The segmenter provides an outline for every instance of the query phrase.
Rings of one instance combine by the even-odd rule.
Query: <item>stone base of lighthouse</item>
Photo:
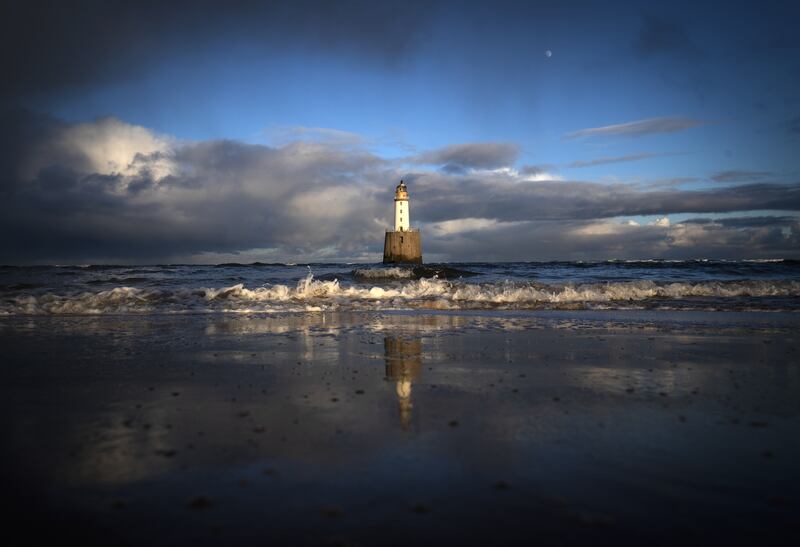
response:
[[[406,263],[421,264],[422,260],[421,239],[419,231],[387,231],[385,235],[385,240],[383,262],[384,264],[397,263]]]

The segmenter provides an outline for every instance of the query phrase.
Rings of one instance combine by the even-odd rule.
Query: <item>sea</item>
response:
[[[800,449],[800,260],[730,261],[697,260],[424,264],[416,267],[358,263],[0,266],[0,432],[0,482],[6,490],[0,511],[33,544],[201,546],[232,545],[594,545],[799,545]]]
[[[638,260],[426,264],[419,266],[389,266],[378,264],[313,263],[270,263],[199,265],[98,265],[0,266],[0,316],[136,314],[253,314],[282,312],[460,310],[673,310],[800,312],[800,260],[777,259],[773,260]]]

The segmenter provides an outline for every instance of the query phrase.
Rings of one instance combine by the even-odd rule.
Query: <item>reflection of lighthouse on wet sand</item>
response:
[[[410,425],[413,406],[412,401],[412,382],[420,376],[422,367],[421,346],[421,339],[405,339],[401,337],[386,336],[384,340],[384,344],[386,368],[386,379],[395,382],[401,425],[406,430]]]

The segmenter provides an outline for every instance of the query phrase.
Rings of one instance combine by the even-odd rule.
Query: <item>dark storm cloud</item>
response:
[[[295,0],[291,2],[184,0],[170,2],[110,0],[78,0],[67,2],[40,0],[11,0],[0,4],[0,69],[3,75],[0,100],[12,101],[32,93],[53,93],[67,87],[90,86],[99,82],[122,80],[137,77],[151,66],[162,61],[165,52],[189,52],[206,49],[233,39],[262,49],[263,55],[269,56],[275,48],[295,48],[332,49],[353,54],[362,59],[390,65],[398,64],[414,50],[418,34],[424,32],[427,17],[435,8],[436,2],[403,2],[393,3],[352,0],[333,2],[322,0]]]
[[[578,220],[627,216],[744,211],[757,209],[772,210],[800,210],[800,184],[773,184],[761,183],[703,190],[664,190],[642,191],[630,185],[569,181],[550,181],[523,183],[500,176],[448,176],[444,174],[426,174],[417,177],[414,192],[419,201],[415,206],[416,216],[431,221],[441,221],[453,218],[488,218],[509,221],[534,220]]]
[[[394,185],[402,178],[407,181],[413,204],[413,222],[424,229],[426,251],[455,259],[519,259],[627,256],[711,256],[715,244],[721,254],[733,254],[738,243],[740,255],[796,255],[799,226],[791,218],[779,217],[775,223],[715,220],[674,225],[640,226],[620,223],[619,217],[694,212],[701,214],[757,210],[800,211],[800,184],[757,183],[703,190],[662,189],[649,192],[633,185],[564,181],[533,182],[511,170],[450,174],[432,170],[405,171],[402,163],[389,161],[350,144],[298,140],[277,148],[231,141],[182,142],[109,117],[82,124],[70,124],[34,113],[18,111],[0,120],[0,263],[59,262],[109,260],[166,261],[243,253],[243,262],[253,248],[282,259],[378,259],[384,229],[388,227]],[[483,155],[456,147],[463,165],[489,165],[504,154]]]
[[[440,253],[456,256],[465,261],[499,261],[518,260],[527,256],[535,256],[537,260],[580,260],[607,259],[611,257],[623,257],[653,256],[652,249],[664,238],[663,231],[648,228],[621,230],[615,233],[594,237],[576,236],[576,232],[591,225],[587,221],[527,221],[509,225],[503,224],[470,232],[459,232],[430,241],[426,239],[425,252]],[[650,251],[640,255],[636,254],[649,246]]]
[[[286,253],[300,255],[334,244],[341,254],[356,253],[379,238],[386,206],[376,199],[374,187],[365,183],[368,173],[381,171],[384,161],[363,151],[343,151],[319,143],[298,142],[279,148],[225,141],[174,144],[145,130],[109,118],[75,126],[28,115],[40,127],[10,155],[3,149],[0,162],[7,167],[0,183],[0,262],[24,262],[44,258],[66,260],[84,257],[150,259],[206,252],[233,252],[254,247],[270,248],[281,247]],[[108,142],[112,142],[127,161],[113,163],[92,158],[98,148],[109,157]],[[20,127],[12,127],[5,117],[3,143],[27,132]],[[161,148],[145,154],[135,152],[136,148]],[[25,126],[25,116],[16,115],[18,124]]]
[[[670,133],[682,131],[708,122],[684,117],[659,117],[654,118],[594,128],[583,129],[563,135],[565,139],[572,139],[594,137],[623,136],[636,137],[660,133]]]
[[[443,166],[445,171],[452,172],[461,172],[465,169],[490,169],[514,165],[519,153],[519,146],[509,143],[466,143],[447,146],[421,154],[410,159],[413,163]]]
[[[522,248],[524,258],[534,256],[539,260],[591,260],[656,258],[671,259],[701,258],[724,259],[794,257],[800,256],[796,250],[800,244],[800,222],[796,221],[787,234],[783,226],[760,226],[744,228],[734,228],[715,222],[705,224],[683,223],[666,228],[657,226],[629,226],[618,223],[582,221],[530,221],[508,225],[499,225],[468,233],[457,233],[431,240],[426,233],[426,252],[441,253],[467,261],[499,261],[520,259]]]
[[[567,167],[574,168],[583,168],[609,164],[636,161],[665,155],[664,154],[648,153],[638,153],[623,156],[611,157],[603,157],[590,160],[576,160],[567,165]]]

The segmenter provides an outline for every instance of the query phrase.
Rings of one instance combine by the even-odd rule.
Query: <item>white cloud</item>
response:
[[[428,224],[425,228],[430,230],[434,235],[441,236],[446,236],[458,233],[466,233],[475,231],[495,229],[501,227],[505,227],[522,224],[519,222],[501,222],[494,219],[482,218],[463,218]]]
[[[519,182],[533,182],[556,181],[565,180],[562,176],[549,171],[540,170],[529,172],[521,172],[514,168],[506,167],[489,170],[487,172],[508,177]]]
[[[52,138],[39,144],[26,159],[21,172],[22,178],[31,179],[42,170],[51,166],[67,164],[80,173],[133,177],[145,173],[156,181],[175,173],[176,166],[171,156],[177,140],[160,135],[140,126],[128,124],[114,118],[102,118],[95,121],[60,127]]]
[[[665,216],[666,217],[661,217],[649,223],[649,225],[659,227],[666,228],[670,227],[670,222],[669,218]]]
[[[565,139],[570,139],[601,136],[639,136],[658,133],[670,133],[684,130],[707,122],[683,117],[659,117],[630,122],[599,127],[583,129],[563,135]]]
[[[633,227],[638,227],[638,224],[622,223],[615,221],[607,220],[587,224],[571,229],[569,233],[574,236],[581,237],[612,236],[628,231]]]

